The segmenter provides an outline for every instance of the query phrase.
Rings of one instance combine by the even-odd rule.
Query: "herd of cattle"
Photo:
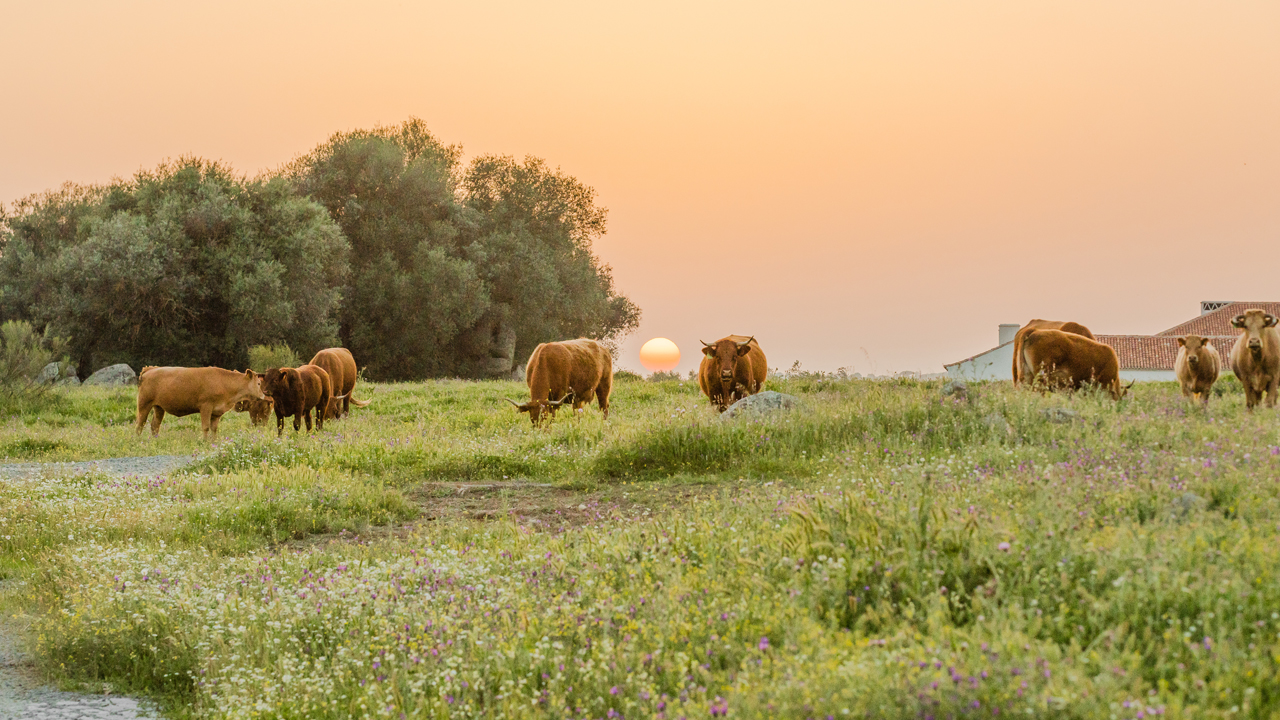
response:
[[[1118,401],[1132,385],[1121,387],[1118,358],[1113,348],[1096,340],[1088,328],[1074,322],[1032,320],[1017,332],[1014,340],[1012,374],[1014,384],[1037,384],[1045,389],[1078,389],[1094,383],[1106,390]],[[1251,410],[1265,398],[1266,407],[1275,407],[1280,374],[1280,333],[1276,328],[1278,318],[1260,309],[1250,309],[1233,319],[1232,325],[1241,331],[1230,352],[1231,369],[1244,387],[1247,408]],[[1219,377],[1221,362],[1219,353],[1206,338],[1196,335],[1178,337],[1179,349],[1175,362],[1175,373],[1184,395],[1207,405],[1212,387]]]
[[[232,409],[249,412],[254,425],[262,424],[274,408],[278,435],[283,432],[285,417],[292,417],[295,432],[304,422],[310,432],[314,409],[316,429],[323,429],[324,420],[348,416],[351,404],[361,408],[369,403],[352,397],[358,376],[355,360],[346,348],[331,348],[319,351],[308,364],[295,368],[272,368],[260,376],[251,370],[240,372],[218,368],[144,367],[139,377],[136,430],[140,434],[150,415],[153,435],[158,433],[165,413],[180,416],[199,413],[205,438],[216,435],[221,416]],[[1121,386],[1118,358],[1113,348],[1096,340],[1088,328],[1078,323],[1036,320],[1019,329],[1014,338],[1012,373],[1014,385],[1034,385],[1046,390],[1076,390],[1093,384],[1101,387],[1118,401],[1132,385]],[[537,345],[525,367],[530,399],[523,403],[507,400],[537,425],[568,401],[576,412],[594,398],[607,419],[613,378],[612,359],[607,347],[592,339],[578,339]],[[719,411],[762,389],[767,377],[767,360],[754,336],[731,335],[711,343],[703,342],[703,357],[699,369],[699,388]],[[1242,382],[1249,410],[1265,399],[1266,406],[1274,408],[1280,376],[1280,336],[1275,315],[1252,308],[1234,319],[1232,324],[1241,331],[1230,353],[1231,369]],[[1205,337],[1189,335],[1181,337],[1174,370],[1185,396],[1206,404],[1222,367],[1219,353]]]
[[[218,368],[144,367],[139,375],[136,432],[140,434],[149,417],[153,436],[157,434],[166,413],[180,417],[199,413],[205,440],[216,437],[221,417],[231,409],[249,413],[254,426],[263,423],[274,408],[278,435],[283,432],[285,418],[292,417],[295,433],[305,421],[308,432],[312,429],[311,411],[315,410],[315,428],[322,431],[324,420],[348,416],[351,404],[361,408],[370,402],[353,398],[358,369],[351,353],[346,348],[331,348],[319,351],[308,364],[295,368],[272,368],[260,375],[249,369],[242,372]],[[520,412],[527,412],[535,425],[551,417],[562,404],[570,402],[575,412],[595,398],[607,419],[613,378],[612,361],[609,349],[595,340],[581,339],[538,344],[526,365],[526,381],[530,390],[530,400],[522,404],[508,399]],[[735,401],[761,390],[767,375],[767,361],[754,337],[732,335],[712,343],[705,343],[699,379],[701,389],[721,412]]]

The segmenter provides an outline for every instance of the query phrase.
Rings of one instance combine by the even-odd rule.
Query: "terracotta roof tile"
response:
[[[1116,351],[1121,370],[1163,370],[1172,371],[1179,348],[1176,336],[1098,335],[1097,340],[1112,347]],[[1210,336],[1209,339],[1225,360],[1235,339],[1234,335],[1229,336]]]
[[[1157,335],[1165,337],[1178,337],[1190,334],[1194,334],[1208,337],[1229,336],[1234,339],[1240,332],[1231,325],[1231,321],[1246,310],[1255,308],[1264,310],[1273,315],[1280,316],[1280,302],[1233,302],[1223,307],[1180,324]],[[1219,352],[1223,353],[1223,348],[1219,346]]]

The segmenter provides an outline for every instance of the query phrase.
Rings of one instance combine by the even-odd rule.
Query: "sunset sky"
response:
[[[468,157],[484,153],[539,156],[596,189],[610,213],[610,231],[594,248],[644,314],[641,329],[627,340],[620,366],[639,370],[638,349],[650,337],[666,336],[681,346],[683,371],[696,365],[698,342],[734,333],[757,336],[772,365],[882,373],[907,369],[927,372],[995,345],[998,324],[1040,317],[1077,320],[1099,333],[1153,333],[1192,317],[1203,299],[1280,301],[1280,2],[1062,1],[713,3],[471,2],[450,5],[406,2],[0,2],[0,203],[62,184],[103,182],[184,154],[219,159],[250,175],[279,166],[339,131],[422,118],[443,142],[461,144]]]

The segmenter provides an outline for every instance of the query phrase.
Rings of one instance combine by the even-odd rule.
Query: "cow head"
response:
[[[558,401],[546,400],[530,400],[522,405],[506,397],[506,401],[514,405],[519,413],[528,412],[533,425],[538,425],[545,412],[549,420],[564,402],[571,400],[574,394],[572,390]]]
[[[261,381],[261,377],[251,369],[244,370],[244,378],[246,382],[246,387],[251,398],[258,400],[266,399],[262,388]]]
[[[1274,327],[1277,323],[1276,317],[1259,309],[1249,309],[1245,313],[1234,318],[1232,322],[1233,326],[1242,330],[1241,337],[1245,340],[1247,348],[1255,361],[1260,359],[1264,348],[1263,331],[1267,328]]]
[[[274,402],[284,403],[283,407],[291,407],[294,403],[294,399],[302,387],[301,378],[297,370],[293,368],[271,368],[261,376],[260,385],[264,397],[270,396]]]
[[[720,340],[713,344],[702,341],[704,355],[716,362],[719,371],[718,376],[722,386],[723,393],[727,396],[733,391],[734,387],[736,370],[738,359],[749,354],[754,336],[743,342],[736,342],[728,338]]]
[[[1194,369],[1199,365],[1201,353],[1202,349],[1212,347],[1208,339],[1202,337],[1197,335],[1189,335],[1178,338],[1178,344],[1186,349],[1186,359],[1189,366]]]

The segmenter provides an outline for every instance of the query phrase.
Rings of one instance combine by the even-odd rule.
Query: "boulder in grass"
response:
[[[790,409],[797,407],[801,404],[799,399],[794,396],[774,391],[764,391],[745,397],[731,405],[720,417],[724,419],[731,419],[743,415],[762,415]]]
[[[74,366],[66,362],[51,362],[44,367],[36,376],[35,381],[36,385],[59,384],[65,384],[64,381],[68,379],[76,377],[76,370]]]
[[[1064,408],[1054,407],[1041,410],[1042,416],[1049,422],[1055,424],[1069,424],[1076,421],[1080,418],[1080,414],[1076,411]]]
[[[58,380],[53,384],[58,387],[68,386],[69,387],[76,387],[81,385],[81,381],[74,374]]]
[[[966,383],[960,380],[952,380],[942,387],[940,392],[943,397],[954,397],[960,400],[964,400],[968,398],[968,387]]]
[[[123,363],[105,367],[95,372],[84,381],[83,385],[124,386],[137,384],[137,375],[129,365]]]

